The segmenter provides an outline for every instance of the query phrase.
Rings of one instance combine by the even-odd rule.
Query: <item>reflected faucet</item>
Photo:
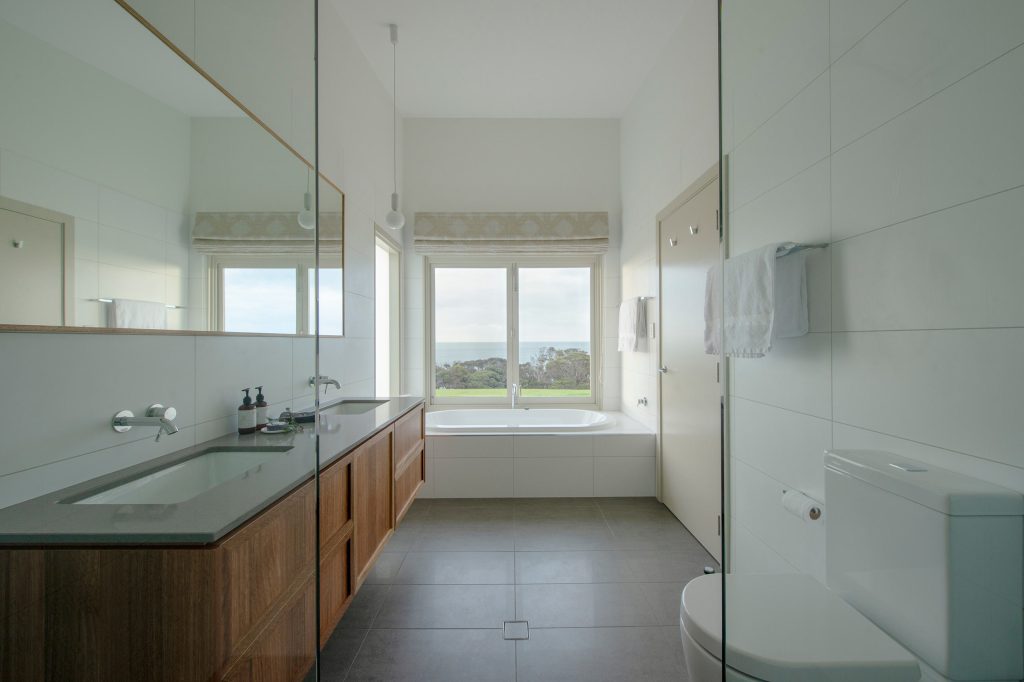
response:
[[[337,380],[325,375],[321,375],[316,377],[313,376],[309,377],[309,387],[318,387],[322,384],[325,388],[325,394],[327,385],[331,385],[340,390],[340,384]]]
[[[512,409],[516,409],[517,405],[518,398],[519,392],[519,386],[517,383],[513,383],[511,387]]]
[[[173,421],[176,416],[176,409],[172,407],[165,407],[159,403],[149,406],[146,412],[146,416],[136,418],[131,410],[122,410],[115,415],[111,422],[112,428],[119,433],[127,432],[134,426],[157,426],[158,430],[155,441],[159,442],[161,435],[165,433],[171,436],[180,430]]]

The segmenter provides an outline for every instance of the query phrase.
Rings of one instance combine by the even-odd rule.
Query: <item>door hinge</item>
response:
[[[722,516],[718,514],[717,519],[717,532],[718,536],[721,536],[723,531]]]
[[[720,384],[720,362],[716,362],[716,382]]]
[[[719,210],[716,210],[715,221],[716,227],[719,237],[719,241],[722,242],[723,240],[723,233],[721,219]]]

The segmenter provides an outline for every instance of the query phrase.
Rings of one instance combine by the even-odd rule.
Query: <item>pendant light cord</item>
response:
[[[393,57],[393,182],[394,192],[397,193],[397,25],[392,33]]]

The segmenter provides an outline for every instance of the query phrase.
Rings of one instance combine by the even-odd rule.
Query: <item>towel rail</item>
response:
[[[107,303],[109,304],[113,303],[113,299],[107,298],[92,298],[87,300],[95,302]],[[168,309],[185,309],[185,306],[175,305],[164,305]]]
[[[820,249],[829,247],[830,243],[818,243],[814,244],[788,244],[779,246],[776,251],[776,256],[777,258],[789,255],[801,251],[809,249]]]

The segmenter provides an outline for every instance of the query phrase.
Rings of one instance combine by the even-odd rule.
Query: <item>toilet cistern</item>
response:
[[[158,427],[155,441],[159,441],[162,434],[174,435],[179,429],[173,421],[176,416],[176,409],[172,407],[165,407],[161,404],[157,403],[147,408],[145,417],[135,417],[133,412],[129,410],[122,410],[115,414],[111,421],[112,428],[119,433],[124,433],[130,430],[134,426],[154,426]]]

